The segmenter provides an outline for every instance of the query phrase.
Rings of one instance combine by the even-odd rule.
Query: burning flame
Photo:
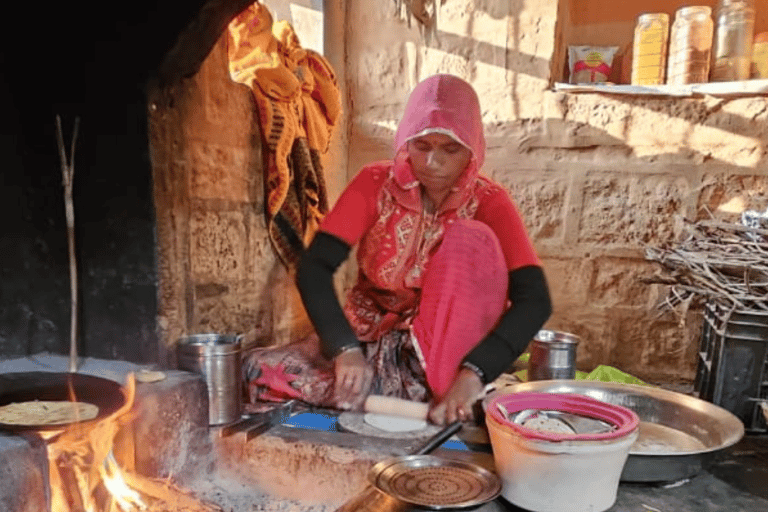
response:
[[[136,509],[143,510],[147,510],[147,506],[141,498],[140,493],[129,487],[125,480],[112,452],[110,452],[100,469],[99,473],[105,486],[114,498],[121,509],[126,511]]]
[[[46,441],[49,464],[49,477],[51,489],[51,512],[221,512],[220,508],[205,503],[176,488],[169,480],[159,480],[139,475],[130,467],[121,467],[114,450],[126,455],[120,459],[123,465],[127,465],[123,458],[132,461],[133,435],[131,424],[133,418],[130,413],[135,399],[135,377],[130,373],[126,387],[122,390],[126,400],[124,405],[112,415],[96,422],[75,423],[63,431],[44,432],[40,433]],[[131,440],[128,447],[116,446],[115,440],[119,433],[124,433],[129,429],[128,436],[120,437]],[[71,392],[70,399],[77,400]]]

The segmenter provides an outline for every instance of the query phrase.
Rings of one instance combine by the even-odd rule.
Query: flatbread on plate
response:
[[[86,421],[96,418],[99,410],[98,406],[89,403],[66,401],[49,401],[36,400],[23,402],[11,403],[0,407],[0,424],[40,426],[71,423],[81,421]]]

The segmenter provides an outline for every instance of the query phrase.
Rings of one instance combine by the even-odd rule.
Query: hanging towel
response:
[[[318,53],[301,47],[293,29],[287,22],[271,23],[271,17],[263,4],[256,3],[230,23],[230,45],[240,45],[230,49],[230,68],[233,79],[250,87],[256,103],[266,155],[264,180],[265,194],[265,213],[270,240],[279,258],[289,269],[295,266],[301,253],[328,209],[325,181],[320,156],[328,151],[333,129],[341,115],[341,98],[335,75],[329,62]],[[267,24],[270,31],[266,38],[263,26]],[[249,36],[248,27],[255,32]],[[253,49],[248,47],[255,42]]]

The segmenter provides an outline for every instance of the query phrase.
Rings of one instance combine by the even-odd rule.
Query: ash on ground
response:
[[[186,484],[189,489],[193,489],[196,497],[208,503],[220,507],[223,512],[332,512],[337,509],[339,505],[328,505],[313,503],[307,503],[284,499],[266,494],[252,485],[243,483],[234,478],[219,474],[211,474],[204,476],[199,476],[193,481]]]

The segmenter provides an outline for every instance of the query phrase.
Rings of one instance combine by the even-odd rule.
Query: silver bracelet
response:
[[[486,382],[485,378],[485,374],[482,369],[473,363],[468,361],[464,361],[461,365],[462,368],[465,368],[471,371],[477,375],[482,383],[485,384]]]
[[[362,351],[362,346],[358,344],[350,344],[340,348],[337,353],[337,355],[350,351],[358,349]]]

